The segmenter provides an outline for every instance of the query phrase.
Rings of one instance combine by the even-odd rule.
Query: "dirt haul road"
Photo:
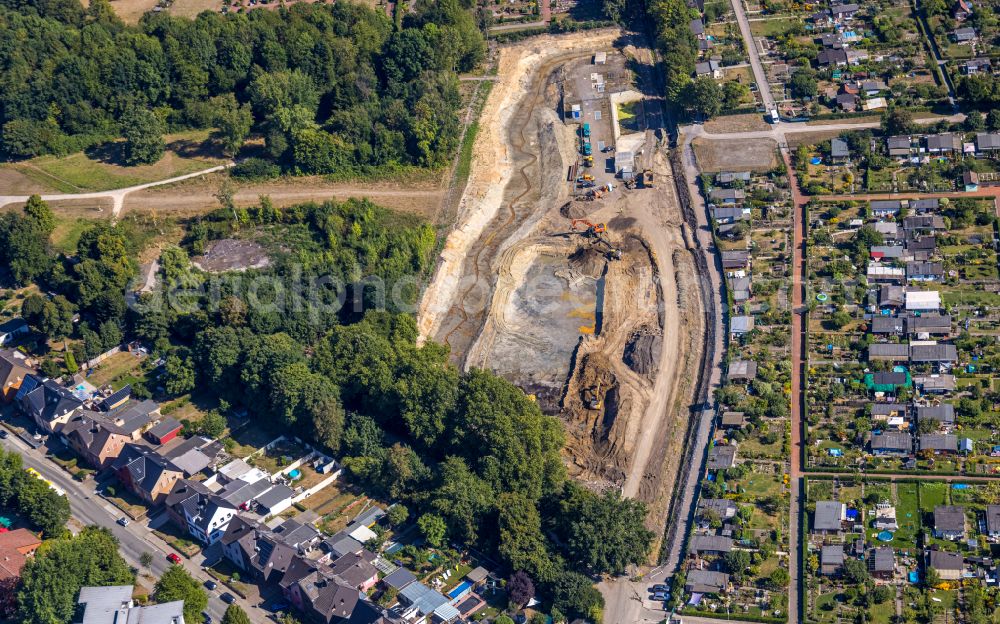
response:
[[[566,459],[572,476],[597,488],[613,488],[650,503],[649,527],[662,535],[671,493],[683,453],[691,399],[701,361],[705,331],[700,284],[692,255],[694,247],[672,185],[670,167],[653,131],[628,134],[617,145],[635,146],[642,168],[651,168],[656,188],[625,189],[615,180],[616,190],[595,202],[570,201],[566,171],[576,160],[575,126],[564,124],[554,111],[572,94],[589,93],[596,110],[605,105],[590,90],[590,71],[603,73],[611,90],[632,88],[613,79],[627,76],[624,59],[610,47],[618,30],[537,39],[502,50],[497,83],[484,110],[469,183],[460,203],[459,225],[448,237],[438,270],[424,297],[418,318],[421,337],[449,343],[456,364],[491,368],[534,395],[544,410],[562,417],[567,433]],[[571,230],[570,217],[608,224],[607,243]],[[589,66],[591,54],[608,51],[607,67]],[[609,247],[622,250],[621,260],[610,259]],[[648,119],[658,119],[651,105]]]

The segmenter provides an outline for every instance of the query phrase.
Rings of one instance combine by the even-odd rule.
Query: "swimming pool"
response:
[[[293,479],[298,479],[301,475],[301,471],[297,469],[292,469],[288,474],[289,478]]]
[[[454,599],[458,598],[465,594],[471,587],[472,583],[469,581],[464,581],[457,586],[448,593],[449,598]]]

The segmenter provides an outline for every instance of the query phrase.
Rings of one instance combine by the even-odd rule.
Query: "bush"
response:
[[[258,158],[248,158],[231,168],[230,173],[231,177],[247,180],[264,180],[276,178],[281,175],[281,168],[277,165],[271,162]]]

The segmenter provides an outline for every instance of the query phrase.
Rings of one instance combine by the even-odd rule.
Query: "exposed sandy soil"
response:
[[[758,114],[730,115],[717,117],[704,123],[704,128],[707,132],[716,134],[747,131],[759,131],[771,129],[771,125],[764,120],[762,112]]]
[[[776,154],[777,144],[772,139],[720,140],[715,140],[699,137],[692,141],[701,171],[711,172],[740,170],[763,171],[771,169],[778,163]]]
[[[307,201],[322,201],[328,199],[344,200],[353,197],[366,197],[379,204],[392,209],[416,213],[434,220],[445,192],[437,179],[406,183],[390,181],[369,182],[330,182],[321,177],[305,177],[258,183],[237,185],[235,200],[238,205],[258,204],[260,195],[268,195],[277,207],[283,207]],[[162,214],[193,215],[217,208],[219,204],[215,196],[224,178],[220,173],[171,185],[149,189],[128,195],[125,201],[125,212],[157,211]]]
[[[51,189],[15,169],[10,165],[0,166],[0,194],[20,195],[25,194],[46,192]]]
[[[565,458],[572,476],[598,489],[614,488],[652,504],[648,525],[661,535],[680,455],[705,336],[698,279],[691,254],[693,242],[686,232],[667,161],[653,131],[630,137],[641,152],[639,168],[652,168],[657,188],[628,190],[617,179],[615,191],[596,201],[572,201],[565,168],[576,161],[575,126],[564,124],[552,113],[564,82],[574,85],[581,64],[595,51],[608,48],[617,31],[533,39],[501,50],[498,79],[485,108],[468,186],[460,204],[458,227],[449,235],[436,276],[425,293],[418,318],[421,336],[449,343],[457,364],[492,368],[534,395],[543,409],[564,419],[567,435]],[[608,246],[571,230],[570,219],[580,217],[608,225],[607,241],[624,252],[621,260],[607,259]],[[641,348],[642,371],[626,364],[626,351],[639,335],[651,336]]]

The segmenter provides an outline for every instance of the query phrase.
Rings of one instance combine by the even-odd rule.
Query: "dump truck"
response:
[[[592,147],[590,143],[586,141],[583,145],[583,154],[586,156],[591,156],[592,154]]]
[[[584,123],[582,126],[581,132],[583,137],[588,139],[591,135],[591,131],[589,123]]]

